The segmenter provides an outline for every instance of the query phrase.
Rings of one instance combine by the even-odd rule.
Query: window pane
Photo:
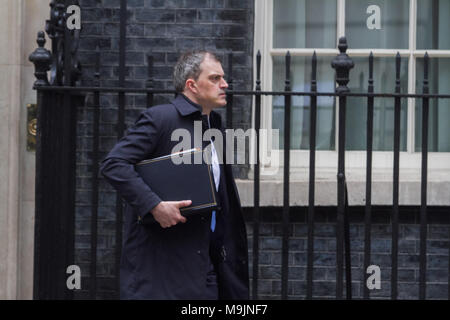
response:
[[[336,48],[336,38],[337,16],[336,1],[328,0],[277,0],[273,2],[274,11],[273,9],[273,48]]]
[[[449,18],[450,14],[450,0],[418,0],[417,7],[417,49],[450,49],[450,38],[448,33],[450,29],[450,22]]]
[[[367,128],[367,97],[347,97],[346,122],[346,150],[366,150]],[[394,108],[395,104],[393,98],[374,98],[373,143],[373,151],[393,151],[394,127]],[[374,58],[374,92],[379,93],[391,93],[395,92],[395,57],[391,58]],[[350,72],[350,81],[348,86],[352,92],[367,92],[368,85],[369,65],[368,58],[353,58],[355,66]],[[401,99],[400,151],[406,151],[407,133],[407,99]],[[400,77],[402,93],[407,93],[408,79],[408,59],[402,59]]]
[[[428,151],[435,152],[450,152],[450,99],[429,99],[428,143]],[[448,71],[450,68],[450,58],[432,58],[429,63],[429,92],[432,94],[450,94],[449,86],[450,80],[450,75]],[[422,141],[422,99],[416,99],[415,118],[415,151],[420,153]],[[424,66],[424,62],[423,58],[418,58],[416,72],[416,93],[423,93],[423,79],[424,75],[423,70]]]
[[[335,150],[335,99],[332,97],[324,97],[322,96],[317,98],[317,123],[316,146],[317,150]],[[291,149],[309,149],[309,137],[310,97],[304,96],[292,96],[291,123]],[[291,57],[291,87],[293,91],[310,91],[311,73],[311,57]],[[318,57],[317,66],[317,85],[318,91],[327,92],[333,92],[335,87],[334,82],[334,77],[335,73],[331,66],[332,57]],[[284,149],[284,96],[273,96],[273,115],[272,128],[280,130],[280,139],[279,143],[280,149]],[[285,75],[285,57],[273,57],[273,90],[278,91],[284,91]]]
[[[349,48],[361,48],[404,49],[408,48],[409,6],[409,0],[346,0],[345,5],[346,32]]]

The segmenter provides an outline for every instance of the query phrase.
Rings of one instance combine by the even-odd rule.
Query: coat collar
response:
[[[177,109],[182,116],[186,116],[194,113],[197,112],[201,115],[202,108],[201,106],[193,102],[184,95],[180,93],[179,93],[174,100],[170,101]]]
[[[187,116],[196,113],[201,116],[202,107],[199,105],[193,102],[184,95],[180,93],[176,97],[175,99],[170,102],[177,108],[177,109],[182,116]],[[216,128],[221,128],[221,118],[220,114],[212,110],[210,114],[210,119],[211,127]]]

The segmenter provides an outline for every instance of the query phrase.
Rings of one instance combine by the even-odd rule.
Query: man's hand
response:
[[[192,200],[185,200],[183,201],[163,201],[153,208],[151,211],[156,221],[160,224],[162,228],[165,228],[173,226],[179,223],[179,222],[184,223],[186,222],[186,218],[181,215],[179,208],[186,207],[192,204]]]

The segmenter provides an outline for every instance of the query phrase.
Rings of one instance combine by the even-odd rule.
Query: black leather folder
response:
[[[157,195],[164,201],[171,201],[192,200],[192,204],[187,207],[180,208],[180,213],[187,217],[193,214],[202,213],[216,209],[218,205],[216,201],[217,197],[212,173],[211,166],[203,161],[199,164],[194,163],[194,154],[203,152],[198,148],[157,158],[141,161],[135,165],[135,170]],[[174,158],[179,156],[186,157],[190,157],[190,162],[177,164]],[[146,215],[143,223],[156,222],[151,213]]]

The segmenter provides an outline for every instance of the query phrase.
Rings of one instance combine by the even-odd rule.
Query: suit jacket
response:
[[[142,160],[170,154],[179,141],[172,141],[171,136],[174,130],[182,128],[188,130],[192,139],[190,144],[194,148],[194,121],[202,121],[201,109],[182,95],[178,95],[170,104],[154,106],[142,112],[135,124],[110,152],[101,164],[101,172],[107,180],[125,200],[123,245],[120,270],[120,290],[122,299],[205,299],[206,275],[209,267],[210,229],[211,214],[188,217],[186,224],[181,223],[169,228],[162,228],[158,223],[146,224],[138,222],[138,216],[142,216],[142,221],[161,200],[138,175],[134,169],[134,165]],[[219,299],[248,299],[248,259],[247,238],[240,201],[230,165],[225,163],[221,168],[226,194],[227,208],[220,218],[223,237],[220,248],[221,252],[212,252],[218,259],[216,267],[218,275]],[[223,133],[220,115],[212,110],[210,117],[211,127],[218,129]]]

